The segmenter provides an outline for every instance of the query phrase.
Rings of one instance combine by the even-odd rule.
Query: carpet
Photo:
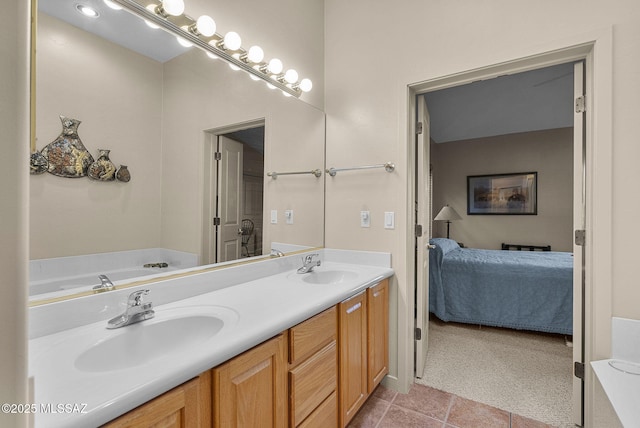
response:
[[[572,348],[568,347],[563,336],[442,322],[436,319],[430,322],[428,355],[423,377],[416,382],[555,426],[563,428],[576,426],[571,422],[572,370]]]

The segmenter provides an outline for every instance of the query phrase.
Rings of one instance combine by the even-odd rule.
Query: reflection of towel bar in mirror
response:
[[[395,166],[393,162],[388,162],[383,164],[371,165],[355,167],[343,168],[332,168],[326,169],[326,173],[328,173],[331,177],[336,176],[337,172],[342,171],[357,170],[377,168],[384,168],[388,172],[392,172],[395,170]]]
[[[268,172],[267,175],[268,176],[275,180],[278,176],[283,175],[293,175],[308,174],[312,174],[317,178],[321,177],[322,173],[323,172],[319,169],[313,169],[315,170],[308,171],[286,172]]]

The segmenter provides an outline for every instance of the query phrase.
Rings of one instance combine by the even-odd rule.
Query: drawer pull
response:
[[[376,291],[373,295],[374,298],[379,296],[380,294],[379,290],[377,293]]]
[[[358,303],[351,307],[352,308],[347,309],[346,313],[349,314],[350,314],[360,308],[362,304],[360,303],[362,302],[358,302]]]

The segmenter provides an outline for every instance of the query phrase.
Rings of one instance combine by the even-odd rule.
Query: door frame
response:
[[[214,227],[212,227],[212,220],[215,215],[216,209],[216,203],[214,195],[217,188],[217,169],[215,165],[214,156],[217,149],[218,136],[220,136],[234,132],[262,126],[266,128],[266,122],[265,117],[206,130],[204,132],[204,146],[202,156],[202,165],[203,171],[202,182],[203,186],[202,201],[202,228],[201,251],[200,260],[201,264],[209,264],[214,263],[215,255],[216,236]]]
[[[587,110],[585,131],[586,135],[586,236],[584,282],[585,280],[583,341],[585,370],[583,407],[584,411],[584,426],[590,426],[593,421],[597,404],[606,399],[598,388],[589,361],[611,356],[612,247],[612,163],[612,29],[608,28],[577,37],[567,43],[558,42],[546,49],[532,55],[475,69],[467,70],[410,84],[405,87],[407,115],[406,141],[408,194],[413,196],[415,186],[414,153],[416,105],[415,97],[426,92],[462,85],[471,82],[563,63],[585,60],[586,76],[586,106]],[[405,266],[407,274],[407,293],[416,293],[412,290],[416,275],[412,255],[414,251],[412,226],[416,223],[412,197],[407,203],[407,234],[406,251],[408,256]],[[410,305],[406,322],[412,326],[414,308]],[[415,352],[415,341],[410,341],[409,346]],[[408,331],[409,338],[413,336],[413,331]],[[597,205],[593,200],[597,194]]]

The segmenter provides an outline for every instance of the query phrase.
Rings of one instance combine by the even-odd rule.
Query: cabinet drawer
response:
[[[334,392],[319,406],[300,424],[298,428],[333,428],[338,426],[337,397],[337,392]]]
[[[296,426],[314,411],[337,387],[337,349],[336,342],[333,341],[319,352],[297,367],[291,370],[289,375],[290,381],[290,394],[291,398],[290,405],[290,411],[292,426]]]
[[[292,365],[296,365],[316,352],[321,349],[328,343],[336,339],[337,333],[337,310],[335,306],[295,326],[290,329],[289,352],[289,361]]]

